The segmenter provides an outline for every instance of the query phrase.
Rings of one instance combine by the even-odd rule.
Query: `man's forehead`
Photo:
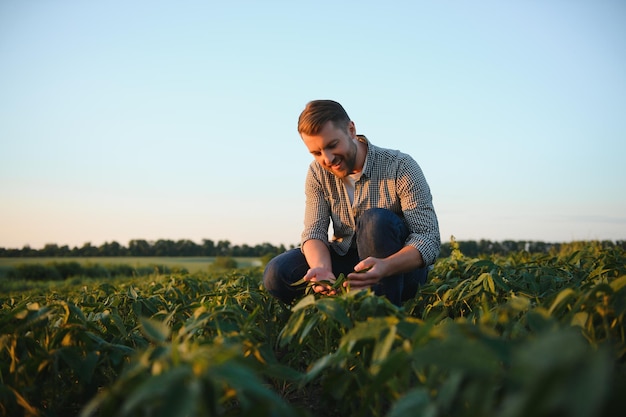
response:
[[[342,140],[346,140],[348,136],[344,130],[338,129],[331,129],[333,130],[324,131],[324,130],[317,135],[309,135],[303,134],[302,138],[305,144],[309,149],[310,151],[321,150],[338,142]]]

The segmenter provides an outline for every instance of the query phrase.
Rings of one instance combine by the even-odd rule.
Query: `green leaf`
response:
[[[484,288],[490,292],[490,293],[495,295],[496,294],[494,281],[492,277],[492,274],[489,273],[485,273],[485,281],[483,282]]]
[[[526,311],[531,305],[530,299],[525,296],[521,295],[517,295],[514,293],[512,293],[509,299],[507,304],[515,311]]]
[[[496,266],[492,261],[488,260],[479,260],[469,264],[465,269],[466,274],[472,268],[481,268],[485,266],[487,266],[493,269]]]
[[[295,312],[299,310],[307,307],[311,305],[315,304],[316,300],[314,295],[313,294],[309,294],[301,299],[292,309],[292,312]]]
[[[492,273],[491,276],[493,280],[497,287],[506,292],[510,292],[510,285],[506,284],[502,277],[501,277],[496,273]]]
[[[320,320],[320,316],[318,315],[312,315],[308,317],[308,321],[301,333],[300,335],[299,342],[302,344],[304,340],[312,329],[318,324]]]
[[[625,275],[611,281],[609,284],[615,293],[619,291],[623,288],[626,287],[626,275]]]
[[[141,317],[140,321],[142,333],[150,340],[157,343],[163,343],[170,337],[171,329],[164,323],[151,318]]]
[[[491,344],[479,339],[473,339],[464,334],[456,324],[451,324],[445,327],[445,333],[446,337],[442,340],[432,340],[412,352],[414,365],[418,367],[436,366],[437,368],[452,371],[461,371],[477,375],[491,375],[501,369],[499,354],[491,348]]]
[[[308,283],[310,281],[306,280],[304,277],[299,280],[295,282],[290,284],[290,286],[300,286]]]
[[[70,315],[70,319],[74,318],[74,320],[68,320],[72,322],[77,322],[82,324],[86,324],[87,320],[82,310],[74,304],[72,303],[67,303],[68,308],[71,313]]]
[[[134,287],[131,285],[128,289],[127,293],[128,297],[132,299],[133,300],[137,300],[138,296],[138,294]]]
[[[323,356],[314,362],[309,368],[305,376],[301,382],[301,386],[303,386],[314,379],[327,368],[331,368],[337,366],[341,366],[346,360],[348,353],[346,348],[341,348],[336,351],[329,354]]]
[[[164,400],[164,405],[161,409],[158,415],[160,417],[185,417],[195,415],[194,410],[197,410],[202,387],[200,381],[196,379],[192,379],[191,381],[183,381],[183,383],[177,384],[170,390],[168,391]]]
[[[56,353],[78,378],[79,382],[85,384],[91,382],[92,377],[98,361],[98,354],[94,351],[90,352],[84,357],[81,356],[81,350],[75,346],[70,346],[68,347],[63,347],[56,350]]]
[[[552,305],[548,311],[548,312],[551,316],[552,314],[559,305],[568,298],[574,295],[575,293],[574,289],[569,288],[565,288],[559,293],[552,304]]]
[[[118,331],[121,336],[125,337],[129,334],[125,326],[123,320],[117,311],[115,311],[110,314],[111,319],[113,322]]]
[[[450,409],[452,404],[454,404],[458,394],[461,389],[464,378],[464,373],[459,371],[454,371],[449,375],[443,383],[439,392],[437,399],[439,404],[441,404],[447,414],[452,414]]]
[[[398,333],[402,338],[407,339],[413,339],[414,335],[421,329],[425,329],[427,327],[422,321],[412,317],[406,317],[397,324]]]
[[[383,338],[379,338],[376,342],[372,358],[372,366],[369,368],[373,375],[377,374],[380,369],[380,363],[384,361],[387,357],[392,347],[396,334],[396,325],[388,326],[385,336]]]
[[[347,329],[352,328],[353,326],[352,322],[348,316],[346,310],[336,298],[322,298],[316,303],[316,307],[322,312],[332,319],[339,323]]]
[[[250,369],[243,366],[236,361],[230,361],[222,365],[212,368],[211,376],[220,382],[225,383],[237,392],[237,397],[244,408],[248,408],[260,401],[278,409],[284,408],[284,404],[278,395],[266,387],[265,383]]]
[[[39,323],[43,321],[47,321],[53,313],[52,309],[49,306],[39,307],[38,303],[28,304],[28,313],[26,317],[26,321],[22,324],[24,328],[32,326]]]
[[[139,415],[137,408],[146,408],[161,399],[164,394],[173,390],[178,386],[184,384],[183,380],[193,374],[189,366],[185,365],[173,368],[168,371],[158,375],[152,375],[126,393],[127,397],[120,410],[122,414],[130,416]]]
[[[395,329],[395,325],[398,323],[398,319],[394,317],[387,317],[381,318],[377,317],[375,318],[371,318],[364,322],[357,323],[341,340],[341,345],[346,345],[353,344],[359,341],[372,339],[377,340],[387,333],[392,325]]]
[[[589,313],[585,312],[577,312],[572,319],[571,324],[573,326],[578,326],[584,329],[586,325],[589,315]]]
[[[282,380],[291,381],[296,381],[301,379],[305,375],[297,370],[290,366],[277,363],[272,363],[268,366],[264,367],[262,371],[264,375]]]
[[[430,402],[430,398],[427,389],[422,387],[420,387],[412,390],[393,404],[392,408],[387,417],[403,417],[410,416],[431,417],[436,415],[436,409]]]
[[[346,280],[346,276],[342,273],[341,272],[331,287],[334,289],[343,289],[343,284]]]
[[[534,332],[539,333],[552,330],[556,327],[556,321],[552,320],[549,315],[547,310],[539,307],[534,309],[530,311],[526,314],[526,321],[530,329]]]
[[[377,371],[374,375],[373,382],[374,388],[380,387],[382,388],[390,379],[401,378],[406,376],[413,375],[413,370],[411,367],[411,357],[410,353],[402,349],[393,349],[379,365]]]
[[[283,347],[288,344],[299,331],[305,318],[305,311],[301,310],[292,314],[287,323],[280,332],[279,336],[280,346]]]

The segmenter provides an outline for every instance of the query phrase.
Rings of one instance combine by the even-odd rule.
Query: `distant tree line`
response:
[[[486,240],[475,241],[471,240],[469,241],[456,241],[462,254],[469,257],[475,257],[481,255],[506,255],[510,253],[525,251],[531,253],[558,253],[562,246],[566,245],[570,247],[574,244],[579,243],[583,245],[590,242],[547,243],[540,241],[521,241],[505,240],[501,242]],[[626,250],[626,241],[622,240],[614,241],[604,240],[606,241],[593,241],[594,245],[606,249],[616,247],[620,247]],[[441,245],[440,257],[446,257],[450,256],[452,249],[452,242],[446,242]]]
[[[156,241],[138,239],[130,241],[127,247],[115,242],[106,242],[99,246],[93,246],[89,241],[80,247],[60,246],[56,244],[47,244],[41,249],[32,249],[28,245],[20,249],[10,249],[0,248],[0,257],[107,257],[130,256],[159,257],[169,256],[174,257],[206,256],[211,257],[260,257],[285,252],[285,245],[275,246],[269,243],[258,244],[254,246],[245,245],[233,245],[227,240],[221,240],[217,242],[204,238],[201,244],[186,239],[177,241],[161,239]]]
[[[0,257],[96,257],[141,256],[149,257],[164,256],[257,257],[265,257],[278,254],[288,250],[284,245],[276,246],[269,243],[264,243],[253,246],[245,245],[233,245],[227,240],[221,240],[217,242],[207,239],[203,239],[201,245],[186,239],[177,241],[160,239],[156,241],[150,241],[138,239],[130,241],[127,247],[115,242],[106,242],[99,246],[94,246],[89,242],[80,247],[60,246],[56,244],[46,244],[43,248],[38,250],[25,246],[21,249],[10,249],[0,248]],[[526,251],[532,253],[547,253],[560,250],[561,243],[549,243],[538,241],[520,241],[506,240],[501,242],[486,240],[470,241],[457,241],[460,251],[465,255],[471,257],[482,255],[504,255],[514,252]],[[617,246],[626,249],[626,241],[596,241],[597,244],[605,248]],[[442,243],[440,257],[448,257],[451,252],[451,242]],[[289,247],[294,249],[294,244]]]

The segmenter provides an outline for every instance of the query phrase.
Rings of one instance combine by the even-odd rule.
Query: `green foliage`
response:
[[[211,266],[214,269],[236,269],[238,266],[237,261],[233,258],[231,257],[219,256],[215,258],[215,260]]]
[[[187,271],[183,269],[173,270],[166,266],[153,264],[144,266],[138,266],[134,267],[128,264],[111,264],[89,263],[82,264],[74,261],[68,262],[51,262],[43,264],[37,263],[25,263],[19,264],[8,270],[7,276],[8,280],[45,281],[63,280],[76,277],[97,278],[131,277],[136,276],[145,276],[153,274],[163,274],[175,272],[186,273]]]
[[[400,308],[366,290],[328,297],[310,293],[290,307],[275,300],[261,288],[260,268],[244,270],[216,270],[200,275],[160,273],[141,278],[86,281],[66,289],[0,296],[0,416],[287,416],[496,416],[507,417],[552,415],[582,417],[620,415],[625,408],[626,374],[626,342],[623,319],[626,313],[626,256],[623,249],[581,245],[549,255],[518,252],[510,255],[473,258],[464,255],[460,246],[452,247],[453,255],[437,262],[428,282],[415,297]]]
[[[31,264],[21,264],[8,271],[7,277],[14,280],[19,279],[37,281],[52,281],[61,280],[64,278],[61,272],[51,265]]]
[[[294,415],[293,409],[285,404],[278,395],[263,384],[254,367],[246,358],[241,345],[220,337],[210,340],[193,337],[200,324],[189,318],[186,324],[174,332],[168,323],[172,318],[171,313],[163,321],[147,318],[140,320],[140,330],[151,344],[140,352],[112,386],[95,397],[81,412],[82,417],[93,415],[108,416],[137,416],[158,414],[163,416],[216,415],[227,415],[234,413],[244,416],[266,415],[287,416]],[[196,318],[202,319],[200,313]]]

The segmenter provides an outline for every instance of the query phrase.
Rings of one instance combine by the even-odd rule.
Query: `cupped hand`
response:
[[[347,286],[351,290],[359,290],[369,288],[377,284],[385,275],[385,264],[383,259],[368,257],[360,262],[354,267],[355,271],[347,275],[347,280],[344,286]]]
[[[332,288],[332,284],[336,281],[336,278],[332,272],[326,269],[317,267],[318,268],[312,268],[308,270],[304,277],[305,280],[315,284],[311,285],[314,292],[326,295],[337,295],[337,290]]]

